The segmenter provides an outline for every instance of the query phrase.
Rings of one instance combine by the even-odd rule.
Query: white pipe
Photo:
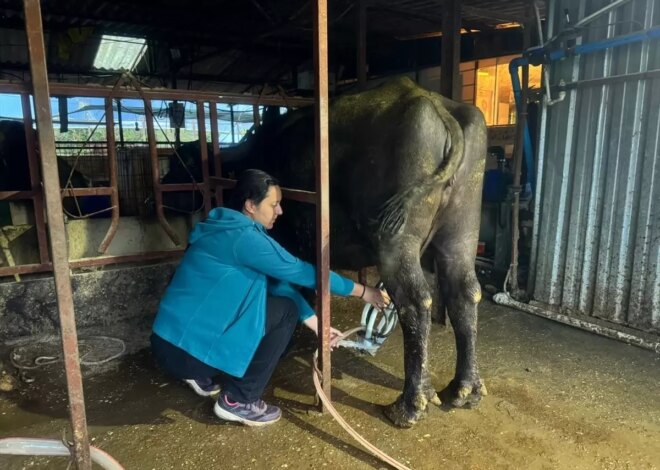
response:
[[[619,0],[609,4],[597,11],[577,22],[573,27],[577,29],[593,21],[601,16],[606,13],[624,4],[629,2],[631,0]]]
[[[552,100],[551,96],[550,80],[549,69],[549,63],[543,65],[544,82],[546,90],[546,93],[544,98],[546,106],[551,106],[564,100],[566,96],[566,91],[560,91],[557,99]],[[545,48],[546,44],[544,38],[542,29],[542,25],[539,8],[537,2],[534,2],[535,16],[536,16],[540,46]]]
[[[566,92],[563,90],[558,93],[558,96],[555,100],[551,99],[550,91],[549,78],[549,74],[547,70],[547,66],[544,66],[544,69],[547,87],[547,94],[545,97],[545,102],[547,106],[552,106],[564,100],[566,96]],[[565,84],[562,78],[559,83],[560,87],[565,85]]]
[[[44,456],[60,456],[71,457],[71,453],[68,447],[61,441],[51,439],[29,438],[5,438],[0,440],[0,455],[21,455]],[[96,463],[106,470],[124,470],[123,466],[107,453],[95,447],[90,446],[90,450],[92,462]]]
[[[576,23],[572,25],[568,25],[572,30],[576,30],[582,27],[598,18],[604,14],[624,4],[629,2],[631,0],[616,0],[597,11],[586,17],[580,20]],[[551,37],[548,41],[548,43],[552,43],[556,41],[560,34],[559,32],[557,35]]]
[[[542,308],[519,302],[512,298],[508,293],[500,292],[493,296],[494,303],[515,308],[519,310],[562,323],[602,336],[618,340],[622,342],[660,353],[660,342],[650,342],[638,336],[595,324],[576,318],[546,310]]]
[[[533,2],[537,24],[540,45],[543,47],[545,45],[543,36],[542,25],[538,3],[539,2]]]

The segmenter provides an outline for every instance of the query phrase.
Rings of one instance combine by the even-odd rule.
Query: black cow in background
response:
[[[24,125],[22,121],[0,120],[0,191],[28,191],[32,189],[29,169],[28,156]],[[83,215],[92,213],[110,206],[109,198],[105,196],[87,196],[78,198],[78,203],[71,198],[64,198],[63,207],[66,212],[75,216],[79,216],[78,207]],[[58,171],[61,188],[65,185],[71,174],[71,187],[80,188],[90,187],[91,183],[83,174],[76,170],[71,173],[72,167],[65,161],[58,157]],[[106,211],[102,216],[110,217],[110,211]],[[41,179],[41,173],[39,168],[39,179]],[[36,135],[34,141],[37,142]]]
[[[200,141],[182,142],[169,156],[169,170],[161,179],[161,184],[196,183],[201,184],[203,180],[201,161]],[[189,191],[171,191],[163,192],[163,204],[165,209],[175,213],[195,213],[203,209],[203,199],[201,191],[197,189]],[[224,177],[236,177],[237,173],[246,168],[247,161],[244,152],[245,142],[234,147],[224,148],[220,151],[222,159],[222,172]],[[211,176],[215,175],[215,165],[212,144],[207,142],[207,151],[209,166],[209,172]],[[275,111],[280,110],[276,106]]]
[[[173,149],[169,159],[169,170],[161,179],[162,184],[190,183],[195,182],[201,184],[203,180],[201,161],[200,141],[184,142],[178,146],[175,152]],[[194,213],[200,211],[204,204],[202,195],[199,190],[193,190],[189,191],[163,192],[163,205],[165,209],[177,213]],[[207,144],[207,155],[209,156],[210,174],[214,175],[214,166],[212,144]]]
[[[0,190],[7,191],[15,191],[30,190],[31,186],[28,162],[27,157],[27,146],[25,136],[24,126],[22,122],[3,120],[0,123]]]

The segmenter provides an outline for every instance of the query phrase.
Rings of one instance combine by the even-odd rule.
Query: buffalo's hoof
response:
[[[384,412],[387,417],[392,421],[394,425],[404,428],[410,428],[420,419],[425,415],[428,401],[424,399],[419,400],[420,402],[416,406],[407,404],[402,395],[392,404],[385,407]]]
[[[487,395],[487,389],[481,380],[477,380],[473,382],[452,380],[439,394],[443,402],[454,407],[464,407],[471,408],[477,405],[482,398],[482,397]]]

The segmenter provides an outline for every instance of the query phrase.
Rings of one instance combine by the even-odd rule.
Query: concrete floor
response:
[[[569,468],[578,469],[652,469],[660,467],[660,355],[607,339],[484,301],[481,306],[478,349],[481,372],[490,393],[476,409],[445,410],[432,405],[427,417],[410,430],[394,429],[382,414],[382,407],[396,399],[402,386],[402,339],[399,327],[374,358],[343,350],[333,353],[333,400],[341,413],[353,427],[379,448],[413,469]],[[388,468],[359,447],[329,416],[315,413],[310,361],[314,340],[304,334],[293,353],[280,365],[265,398],[284,408],[283,420],[269,428],[253,429],[220,422],[212,413],[212,401],[199,398],[181,384],[167,378],[153,366],[148,349],[128,356],[103,373],[85,373],[85,400],[92,444],[109,452],[128,469],[251,469]],[[36,372],[32,384],[20,383],[13,391],[0,393],[0,437],[60,437],[68,427],[67,400],[61,363]],[[435,325],[432,330],[431,367],[436,388],[440,389],[452,378],[455,358],[452,330]],[[334,325],[344,330],[357,324],[362,305],[354,299],[334,299],[333,304]],[[0,457],[0,469],[40,468],[66,469],[64,458]]]

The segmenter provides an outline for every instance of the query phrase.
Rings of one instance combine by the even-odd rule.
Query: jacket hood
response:
[[[228,208],[215,208],[210,211],[208,216],[205,220],[198,222],[192,231],[189,238],[189,243],[191,244],[208,235],[230,230],[241,229],[249,227],[263,227],[246,216],[242,213]]]

